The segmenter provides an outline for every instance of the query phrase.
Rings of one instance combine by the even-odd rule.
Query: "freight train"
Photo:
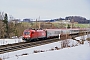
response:
[[[37,40],[40,39],[45,39],[50,38],[59,37],[59,34],[78,34],[80,31],[80,29],[38,29],[40,30],[36,29],[38,30],[34,29],[26,29],[25,31],[24,29],[22,40],[27,41]]]

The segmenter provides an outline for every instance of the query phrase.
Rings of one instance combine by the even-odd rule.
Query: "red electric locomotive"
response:
[[[46,31],[44,30],[39,30],[31,29],[27,29],[25,30],[24,30],[23,34],[23,38],[21,39],[28,41],[29,41],[42,38],[46,38]]]

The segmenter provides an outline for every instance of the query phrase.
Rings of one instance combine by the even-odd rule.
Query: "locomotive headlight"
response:
[[[29,35],[28,37],[30,37]]]

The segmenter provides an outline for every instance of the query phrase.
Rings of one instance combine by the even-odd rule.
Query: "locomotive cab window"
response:
[[[29,35],[31,33],[29,32],[24,32],[25,35]]]

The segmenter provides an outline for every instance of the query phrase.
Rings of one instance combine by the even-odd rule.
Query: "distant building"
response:
[[[11,22],[15,23],[13,24],[21,23],[20,19],[15,19],[10,21]]]
[[[23,19],[23,22],[31,22],[31,19]]]

